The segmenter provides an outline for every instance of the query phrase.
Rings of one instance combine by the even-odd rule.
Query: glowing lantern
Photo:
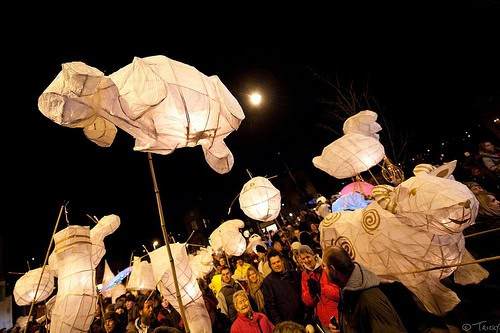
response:
[[[20,306],[30,305],[35,298],[35,294],[40,277],[42,273],[42,267],[29,271],[16,281],[13,293],[15,302]],[[51,295],[54,289],[54,275],[46,265],[41,281],[39,289],[34,303],[43,301]]]
[[[230,133],[238,128],[244,116],[241,106],[216,75],[208,77],[193,67],[162,56],[154,56],[145,58],[134,58],[133,62],[107,77],[97,69],[80,62],[66,63],[62,65],[62,70],[40,97],[38,105],[42,113],[58,124],[69,127],[83,128],[86,136],[98,145],[105,147],[112,145],[117,126],[136,138],[134,150],[164,154],[171,154],[177,148],[201,145],[208,164],[218,173],[226,173],[231,169],[234,161],[230,151],[223,141]]]
[[[77,226],[70,226],[54,235],[55,248],[49,259],[50,268],[58,278],[58,293],[52,311],[51,332],[55,333],[79,331],[87,331],[90,327],[93,317],[97,300],[95,281],[95,269],[105,252],[103,238],[114,232],[119,225],[119,218],[115,215],[109,215],[102,218],[91,231],[89,227]]]
[[[256,248],[258,244],[259,245],[260,245],[266,249],[267,249],[267,246],[265,242],[263,240],[262,242],[261,236],[257,234],[254,234],[249,237],[248,244],[246,251],[249,253],[253,253],[257,254]]]
[[[234,220],[230,220],[223,223],[210,234],[209,241],[212,248],[216,251],[223,251],[229,256],[239,256],[245,252],[246,246],[246,241],[242,234],[239,231],[239,229],[244,228],[244,222],[235,218]]]
[[[458,267],[451,267],[425,271],[429,269],[448,265],[453,266],[473,259],[466,250],[463,230],[474,223],[478,209],[478,203],[473,193],[464,185],[450,178],[457,162],[451,162],[437,168],[427,165],[418,165],[414,170],[415,175],[394,188],[387,185],[376,186],[373,190],[374,201],[362,210],[335,212],[325,217],[320,225],[320,241],[323,248],[335,245],[343,247],[352,258],[369,269],[377,275],[399,280],[415,294],[432,313],[442,315],[455,307],[460,300],[454,292],[443,285],[440,281],[455,272],[455,282],[463,284],[478,283],[489,274],[477,264]]]
[[[126,289],[124,285],[123,284],[119,284],[110,290],[111,294],[112,302],[113,304],[116,303],[116,299],[121,296],[125,294],[126,294]]]
[[[127,290],[152,290],[156,289],[156,284],[153,277],[153,272],[151,264],[146,261],[140,261],[140,257],[134,257],[131,274],[127,284]]]
[[[345,120],[344,126],[344,136],[336,140],[324,148],[321,155],[313,158],[313,162],[314,166],[326,172],[332,176],[341,179],[351,177],[366,171],[378,163],[384,158],[385,154],[384,148],[378,140],[378,134],[375,133],[381,130],[380,124],[376,123],[377,115],[371,111],[363,111]]]
[[[114,275],[111,270],[106,260],[105,261],[105,265],[103,277],[102,282],[102,286],[104,286],[111,281],[114,277]],[[101,291],[101,293],[103,296],[103,297],[107,298],[112,296],[111,290],[107,290],[109,291]]]
[[[374,187],[374,185],[361,181],[357,181],[349,184],[342,188],[340,192],[341,195],[346,195],[354,192],[358,192],[363,194],[366,196],[370,196]]]
[[[63,332],[86,331],[90,328],[93,318],[97,300],[97,295],[95,285],[95,267],[93,267],[91,259],[92,255],[92,246],[89,227],[77,226],[70,226],[55,234],[54,238],[55,244],[55,249],[52,255],[56,257],[58,278],[58,291],[56,300],[52,311],[51,332]]]
[[[171,245],[171,252],[176,264],[177,279],[181,295],[181,300],[185,308],[186,316],[189,321],[190,330],[194,333],[200,332],[211,332],[211,321],[203,301],[202,294],[197,282],[196,277],[191,268],[186,250],[184,244],[175,243]],[[158,288],[162,296],[165,298],[178,310],[180,309],[176,295],[173,276],[169,262],[170,259],[166,247],[163,246],[149,253],[151,260],[154,278],[158,283]]]
[[[189,255],[190,266],[194,274],[198,278],[204,278],[207,274],[211,272],[214,267],[213,264],[212,252],[211,246],[207,248],[201,248],[197,251],[196,255]]]
[[[240,193],[239,199],[240,207],[246,215],[253,219],[266,222],[273,220],[278,216],[281,208],[281,200],[280,191],[274,187],[270,181],[263,177],[254,177],[245,183]]]

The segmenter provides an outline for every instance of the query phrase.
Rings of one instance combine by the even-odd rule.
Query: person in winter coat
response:
[[[265,305],[264,296],[261,288],[264,279],[262,275],[252,266],[250,266],[247,271],[248,287],[249,296],[256,306],[256,310],[259,312],[265,312]]]
[[[287,320],[302,321],[303,317],[303,307],[300,294],[301,281],[299,272],[285,269],[285,260],[282,254],[272,249],[268,255],[268,260],[271,267],[272,271],[264,280],[262,287],[264,298],[266,312],[272,322],[276,324],[282,321]]]
[[[273,333],[274,326],[265,314],[258,312],[254,312],[251,307],[249,300],[246,294],[242,289],[233,295],[233,302],[238,313],[237,317],[233,323],[230,332],[233,333]]]
[[[357,263],[352,261],[348,253],[342,247],[334,246],[325,250],[323,260],[327,274],[329,280],[339,285],[342,289],[341,301],[339,305],[339,317],[338,322],[340,326],[338,332],[346,333],[357,332],[379,332],[392,333],[407,332],[395,308],[379,287],[380,279],[373,273]]]
[[[226,267],[221,270],[222,282],[222,287],[218,293],[216,297],[218,301],[218,307],[221,311],[224,314],[233,322],[237,315],[237,313],[233,303],[233,294],[237,291],[244,288],[236,281],[231,278],[231,270]]]
[[[328,329],[330,323],[330,319],[334,316],[338,319],[338,304],[340,297],[340,287],[334,283],[329,281],[325,270],[323,270],[321,260],[308,245],[301,245],[298,250],[299,257],[304,267],[301,280],[302,290],[302,301],[306,306],[315,308],[316,315],[324,329]]]

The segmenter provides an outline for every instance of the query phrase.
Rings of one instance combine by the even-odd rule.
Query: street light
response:
[[[158,240],[155,240],[152,245],[153,245],[153,248],[156,249],[159,244]]]
[[[250,103],[255,106],[259,106],[261,104],[262,100],[262,96],[261,94],[257,92],[253,92],[253,93],[249,95]]]

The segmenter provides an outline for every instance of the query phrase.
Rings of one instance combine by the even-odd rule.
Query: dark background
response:
[[[83,22],[70,11],[59,17],[42,17],[31,23],[28,18],[6,27],[4,40],[3,141],[4,190],[2,228],[0,235],[0,271],[12,287],[16,277],[6,272],[24,272],[42,264],[60,205],[69,199],[69,223],[92,225],[86,214],[101,216],[113,213],[121,217],[121,227],[105,240],[109,251],[105,256],[114,272],[126,267],[131,253],[142,254],[142,243],[151,249],[153,239],[162,239],[146,154],[132,151],[134,140],[120,129],[112,147],[106,149],[98,147],[86,139],[81,130],[64,128],[45,118],[37,109],[37,98],[55,77],[63,62],[82,61],[109,74],[130,63],[134,56],[164,55],[193,66],[207,75],[217,74],[241,104],[246,116],[239,129],[225,140],[235,156],[235,166],[229,174],[217,175],[205,162],[201,148],[179,149],[169,156],[154,155],[167,224],[177,241],[185,241],[192,227],[191,221],[197,221],[201,232],[195,239],[201,243],[221,221],[230,218],[245,218],[236,202],[229,217],[228,207],[248,178],[246,168],[255,176],[279,176],[271,181],[282,191],[285,215],[296,212],[318,192],[329,196],[344,185],[311,165],[312,158],[339,136],[325,127],[341,132],[343,115],[334,107],[339,93],[330,83],[342,89],[354,88],[368,93],[376,101],[382,127],[381,138],[390,157],[405,168],[406,174],[419,159],[435,163],[462,158],[463,152],[475,150],[479,141],[485,139],[499,143],[491,123],[500,113],[500,62],[498,18],[498,4],[494,1],[479,1],[471,4],[437,10],[433,6],[418,8],[394,8],[382,14],[332,11],[323,19],[322,8],[312,9],[313,17],[308,11],[283,23],[277,20],[283,16],[241,18],[225,21],[224,17],[202,23],[196,19],[182,20],[186,13],[177,12],[154,19],[138,14],[143,20],[112,15],[112,23],[96,12]],[[264,105],[258,108],[249,106],[245,95],[255,89],[264,93]],[[64,216],[59,229],[67,225]]]

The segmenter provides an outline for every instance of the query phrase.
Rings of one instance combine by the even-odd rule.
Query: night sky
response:
[[[225,139],[235,158],[234,168],[229,174],[219,175],[208,167],[200,147],[176,150],[172,155],[154,157],[167,223],[177,239],[183,241],[187,238],[186,222],[204,218],[209,220],[209,230],[225,219],[244,217],[236,202],[229,218],[226,210],[248,178],[246,168],[255,176],[279,176],[271,181],[283,192],[284,213],[295,212],[301,207],[291,206],[291,197],[298,192],[287,170],[287,166],[303,191],[306,184],[312,184],[318,193],[329,195],[339,190],[341,183],[312,166],[312,158],[339,136],[325,128],[324,124],[340,132],[343,123],[331,116],[337,91],[326,82],[339,82],[341,86],[369,87],[370,96],[376,99],[386,123],[382,123],[382,142],[388,143],[386,125],[391,127],[395,149],[401,148],[401,137],[408,135],[407,148],[399,161],[406,162],[429,146],[434,149],[446,141],[445,160],[459,158],[465,147],[474,148],[479,139],[496,140],[494,134],[484,127],[493,113],[499,114],[500,71],[499,30],[492,14],[485,11],[480,16],[474,11],[470,20],[454,19],[444,23],[441,17],[423,18],[404,24],[405,18],[383,25],[377,20],[304,29],[278,27],[275,33],[260,34],[260,31],[237,32],[237,38],[216,34],[202,38],[201,30],[187,38],[174,38],[172,29],[161,36],[135,32],[131,41],[125,41],[125,32],[110,30],[105,34],[81,34],[77,38],[69,31],[55,38],[41,28],[13,36],[6,41],[12,51],[4,64],[4,81],[10,87],[4,91],[4,133],[9,133],[4,140],[4,203],[2,228],[4,271],[26,271],[28,258],[32,268],[41,266],[61,202],[69,200],[69,223],[91,225],[85,214],[100,216],[113,213],[121,217],[121,227],[105,241],[110,249],[106,255],[114,271],[124,268],[131,252],[142,253],[141,243],[150,248],[153,239],[162,239],[146,154],[133,151],[134,139],[120,129],[111,148],[100,148],[85,138],[81,129],[62,128],[43,116],[37,109],[37,98],[55,77],[63,62],[82,61],[109,74],[130,63],[135,56],[163,55],[191,65],[207,75],[218,75],[243,106],[246,117],[238,130]],[[264,93],[264,106],[257,108],[249,106],[245,94],[256,89]],[[464,130],[474,134],[470,141],[464,141]],[[67,224],[63,216],[59,230]],[[387,145],[388,156],[395,159]]]

